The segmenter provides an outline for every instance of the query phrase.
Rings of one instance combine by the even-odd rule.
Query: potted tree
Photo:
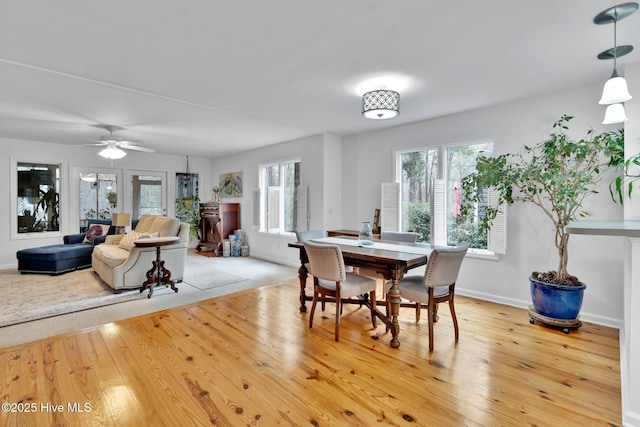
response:
[[[479,226],[486,231],[503,205],[521,202],[536,205],[552,221],[554,228],[554,242],[558,252],[557,269],[545,272],[533,272],[530,277],[530,283],[533,306],[529,311],[531,323],[535,320],[561,327],[568,333],[568,328],[581,326],[578,317],[586,285],[567,271],[569,234],[565,233],[565,226],[578,219],[588,215],[582,205],[586,197],[597,192],[596,188],[607,170],[613,169],[622,170],[624,162],[624,130],[596,134],[590,129],[584,138],[572,140],[567,134],[572,116],[564,115],[553,125],[553,131],[547,139],[531,147],[526,146],[517,154],[504,154],[497,157],[478,157],[475,173],[464,178],[461,184],[464,195],[462,209],[463,216],[469,214],[484,202],[487,188],[496,193],[496,204],[484,207]],[[612,198],[616,192],[621,198],[622,185],[611,185]]]

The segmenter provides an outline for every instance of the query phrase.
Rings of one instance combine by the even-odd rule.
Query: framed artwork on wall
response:
[[[219,179],[219,193],[221,198],[235,198],[242,197],[242,172],[233,172],[229,173],[220,174]]]

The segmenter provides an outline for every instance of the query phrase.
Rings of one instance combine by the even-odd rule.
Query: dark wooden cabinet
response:
[[[206,250],[211,250],[215,251],[217,255],[222,255],[222,241],[228,238],[235,230],[240,229],[240,203],[200,203],[199,208],[200,221],[199,225],[200,231],[200,242],[197,247],[197,251]]]

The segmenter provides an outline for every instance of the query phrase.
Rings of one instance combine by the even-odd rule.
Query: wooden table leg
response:
[[[387,299],[390,305],[391,327],[392,338],[389,345],[393,348],[397,348],[401,345],[398,337],[400,329],[398,319],[401,300],[401,295],[398,286],[399,275],[397,271],[394,271],[392,278],[392,286],[387,295]]]
[[[300,305],[299,312],[307,312],[306,303],[306,283],[308,275],[308,271],[303,263],[298,270],[299,281],[300,287]]]
[[[161,258],[161,249],[159,245],[156,249],[156,260],[152,262],[152,267],[146,274],[147,279],[143,284],[140,290],[141,294],[145,289],[149,288],[148,299],[152,296],[154,287],[163,283],[167,286],[170,286],[173,291],[178,293],[178,289],[175,286],[175,282],[171,278],[171,272],[164,267],[165,263]]]

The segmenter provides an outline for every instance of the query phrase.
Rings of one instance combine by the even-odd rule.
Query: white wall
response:
[[[223,202],[239,202],[241,206],[241,228],[247,233],[251,255],[261,258],[291,265],[299,265],[297,251],[286,246],[295,239],[285,236],[261,233],[252,228],[252,213],[253,208],[252,191],[259,187],[259,166],[263,164],[295,159],[301,159],[301,184],[308,186],[308,194],[310,218],[309,229],[321,229],[325,228],[323,211],[325,203],[324,198],[324,184],[322,179],[324,172],[325,144],[323,134],[276,144],[245,153],[215,159],[211,160],[211,180],[216,186],[221,173],[243,171],[243,197],[239,198],[222,199]]]
[[[72,194],[72,170],[79,167],[85,168],[90,167],[109,169],[123,177],[126,170],[157,171],[167,172],[167,215],[175,215],[175,172],[185,172],[187,157],[147,153],[131,152],[121,160],[114,160],[112,166],[111,161],[101,158],[94,147],[77,147],[66,145],[4,139],[0,138],[0,159],[2,183],[0,187],[0,200],[4,200],[3,207],[0,211],[0,245],[0,269],[17,268],[16,252],[21,249],[62,243],[62,236],[79,232],[78,227],[79,212],[72,211],[71,206],[78,206],[77,195]],[[11,159],[17,162],[61,163],[61,190],[60,223],[61,229],[59,233],[47,233],[45,237],[38,233],[32,233],[28,236],[15,237],[10,225],[15,214],[12,210],[10,201],[15,197],[15,189],[11,189]],[[212,188],[210,177],[210,159],[189,157],[190,171],[199,174],[201,195]],[[124,183],[118,182],[119,187]]]
[[[394,181],[394,150],[424,147],[429,145],[448,144],[485,138],[493,138],[496,154],[516,152],[525,144],[532,145],[546,138],[552,130],[551,125],[563,114],[573,115],[571,135],[579,138],[592,126],[596,131],[615,130],[616,126],[604,127],[601,123],[605,109],[597,103],[600,96],[601,85],[584,89],[505,104],[493,107],[392,128],[377,132],[343,138],[344,179],[343,196],[343,227],[356,229],[361,221],[369,219],[380,205],[380,183]],[[468,258],[463,265],[457,288],[459,293],[523,307],[530,305],[528,277],[533,270],[545,271],[557,268],[553,223],[538,209],[532,206],[514,205],[508,211],[508,254],[497,261]],[[572,236],[569,248],[570,254],[569,271],[587,284],[581,318],[619,327],[622,311],[623,238]],[[606,182],[601,193],[586,201],[594,219],[622,219],[622,208],[610,201]]]

